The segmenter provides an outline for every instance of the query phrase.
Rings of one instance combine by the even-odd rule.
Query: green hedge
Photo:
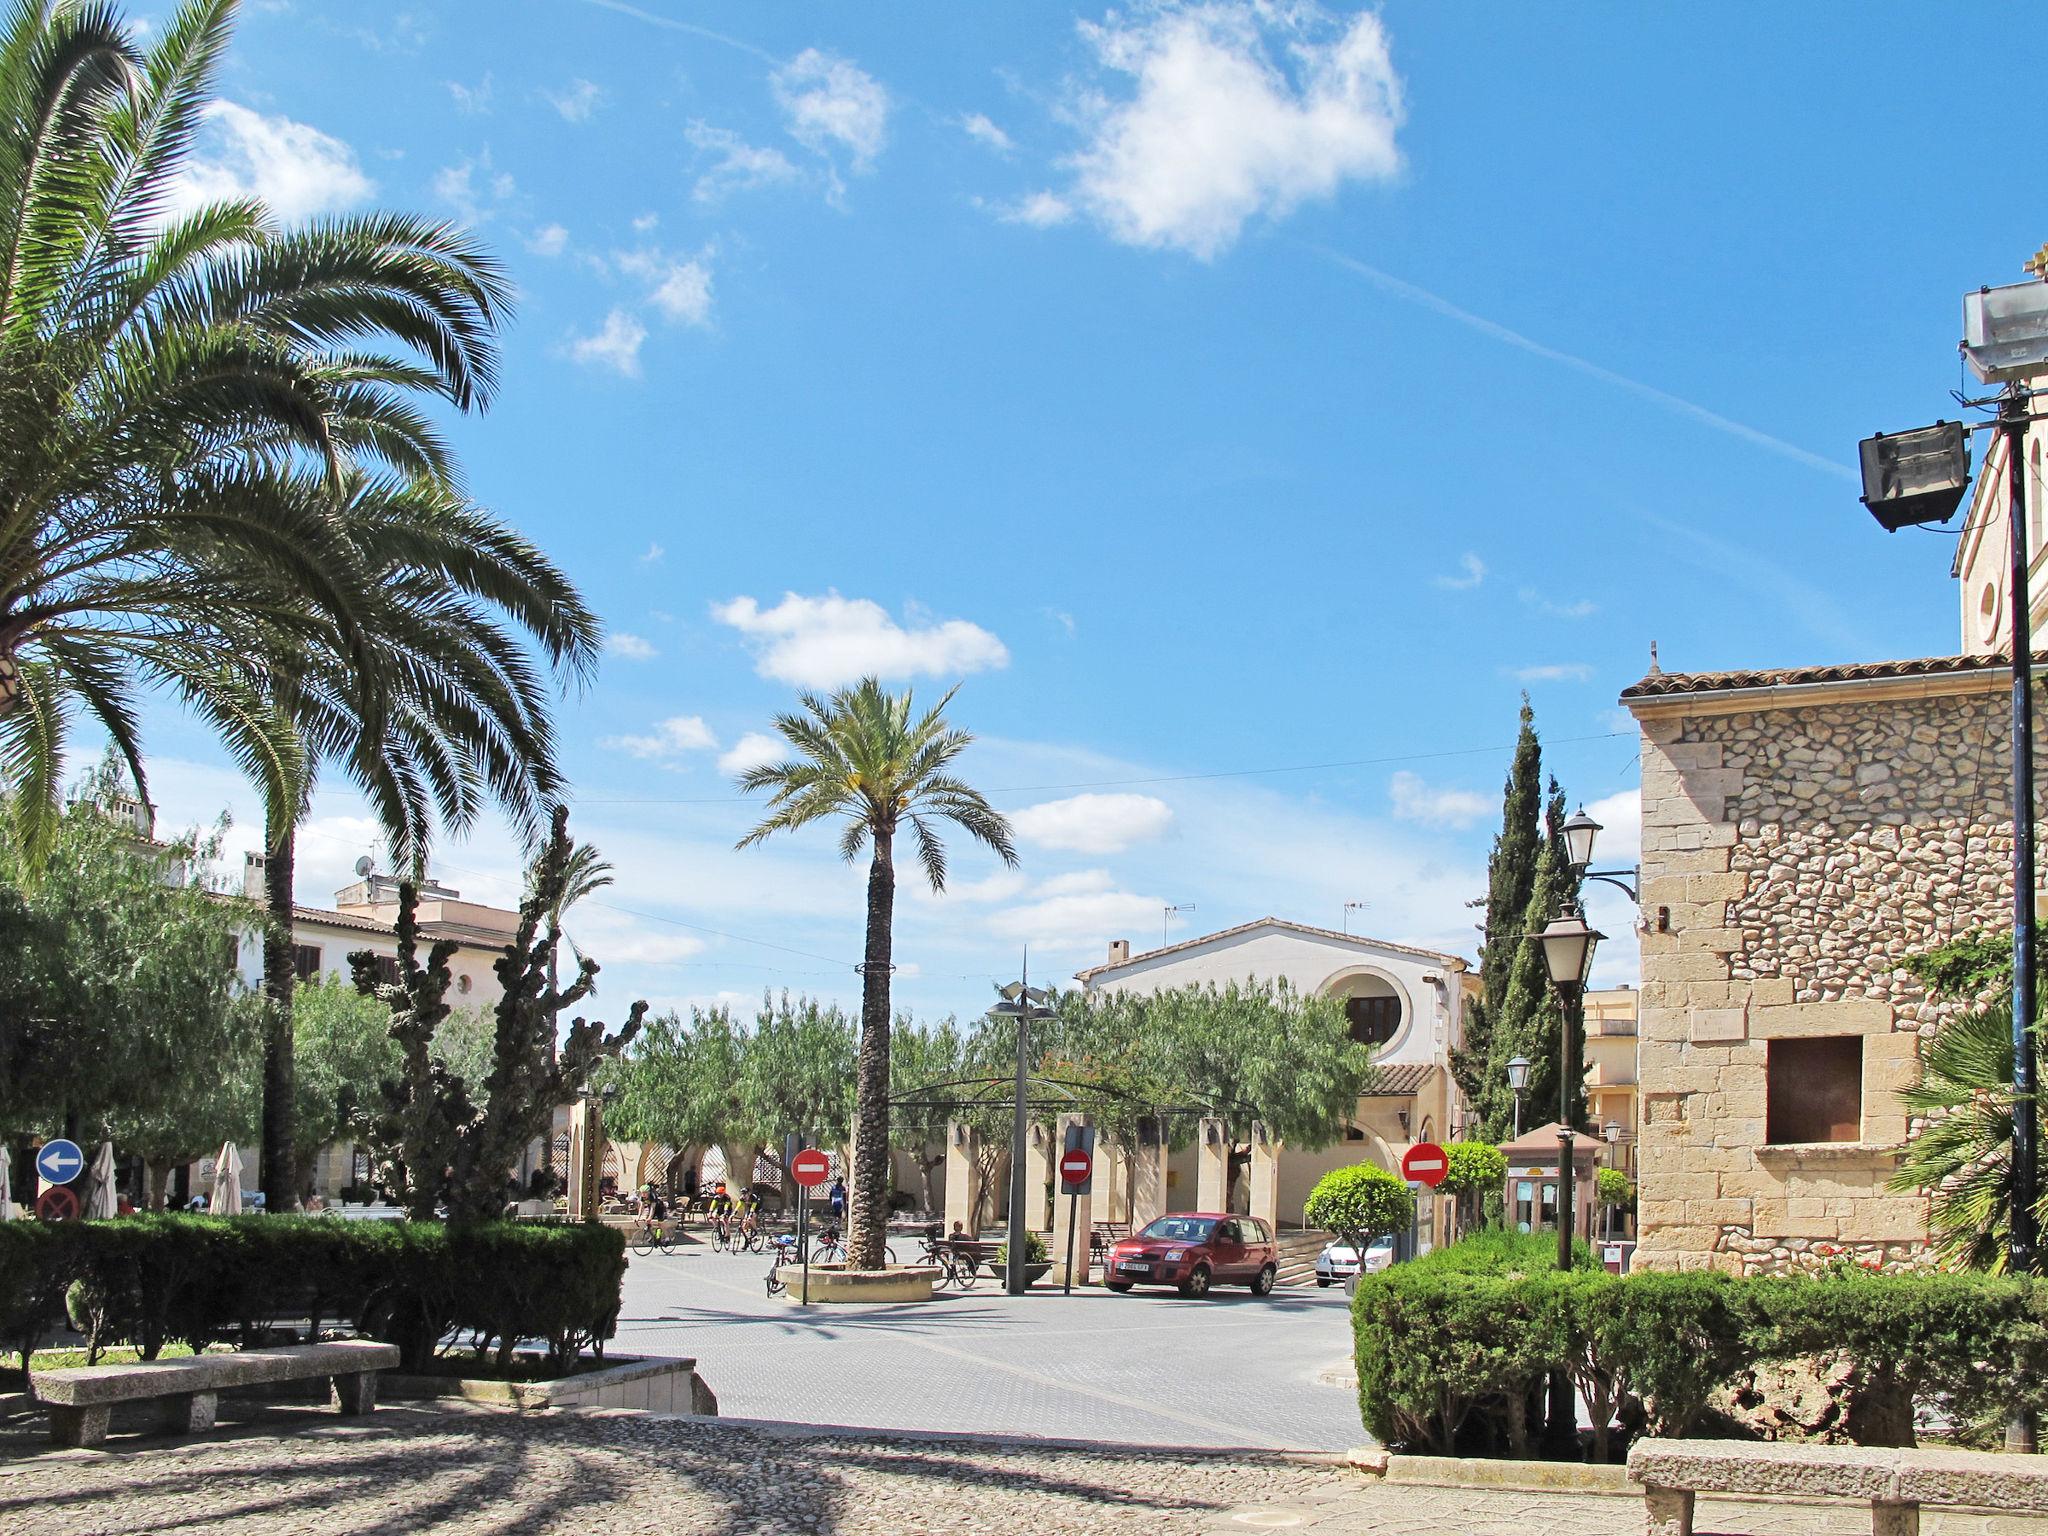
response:
[[[434,1223],[359,1221],[331,1217],[146,1215],[64,1226],[27,1222],[0,1225],[0,1346],[23,1357],[68,1316],[94,1354],[115,1343],[133,1345],[146,1360],[174,1341],[199,1349],[220,1341],[256,1342],[271,1321],[309,1319],[313,1330],[338,1322],[401,1345],[406,1369],[422,1370],[451,1336],[464,1336],[479,1353],[507,1357],[522,1340],[545,1341],[551,1369],[564,1370],[581,1350],[598,1350],[615,1330],[624,1265],[623,1235],[598,1225],[541,1226],[506,1223],[453,1229]]]
[[[1571,1273],[1556,1272],[1554,1244],[1509,1233],[1486,1233],[1361,1281],[1353,1305],[1361,1410],[1367,1430],[1389,1446],[1444,1454],[1527,1455],[1539,1440],[1547,1379],[1558,1370],[1572,1377],[1596,1425],[1592,1455],[1600,1461],[1636,1432],[1683,1435],[1706,1429],[1711,1398],[1722,1387],[1745,1391],[1754,1368],[1789,1361],[1828,1359],[1846,1364],[1844,1435],[1859,1444],[1911,1445],[1915,1405],[1934,1406],[1959,1425],[2048,1401],[2039,1383],[2047,1356],[2048,1285],[1965,1275],[1880,1275],[1849,1268],[1823,1276],[1738,1279],[1716,1274],[1645,1272],[1617,1278],[1595,1268],[1587,1251]]]

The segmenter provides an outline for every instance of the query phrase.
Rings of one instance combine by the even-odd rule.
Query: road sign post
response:
[[[830,1171],[829,1157],[817,1148],[797,1151],[789,1160],[790,1177],[800,1186],[796,1234],[802,1269],[799,1304],[808,1306],[808,1244],[807,1239],[809,1192],[825,1181]]]
[[[1063,1294],[1071,1294],[1073,1270],[1075,1259],[1078,1202],[1081,1190],[1089,1181],[1092,1171],[1092,1156],[1085,1147],[1075,1146],[1062,1153],[1058,1166],[1061,1180],[1070,1197],[1065,1273],[1063,1280]],[[1018,1262],[1017,1255],[1010,1255],[1011,1262]]]
[[[1401,1159],[1400,1170],[1412,1193],[1421,1194],[1417,1187],[1432,1193],[1446,1179],[1449,1169],[1447,1153],[1441,1145],[1433,1142],[1422,1142],[1411,1146]],[[1410,1231],[1407,1235],[1408,1253],[1403,1257],[1412,1258],[1419,1249],[1421,1198],[1414,1199]],[[1435,1221],[1433,1208],[1430,1228],[1434,1242]]]
[[[44,1143],[35,1155],[35,1169],[38,1177],[44,1184],[61,1186],[69,1184],[83,1172],[86,1166],[86,1159],[78,1144],[66,1138],[56,1138]]]
[[[38,1196],[35,1208],[38,1219],[49,1222],[63,1222],[75,1219],[80,1212],[80,1202],[76,1191],[67,1185],[52,1185]]]

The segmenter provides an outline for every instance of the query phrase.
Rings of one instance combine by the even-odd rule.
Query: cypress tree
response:
[[[1543,843],[1541,752],[1527,693],[1522,698],[1517,742],[1504,789],[1502,823],[1489,859],[1489,887],[1485,905],[1485,936],[1479,950],[1482,993],[1466,1005],[1463,1048],[1452,1052],[1452,1075],[1480,1123],[1480,1134],[1491,1141],[1503,1138],[1511,1126],[1513,1100],[1506,1081],[1505,1064],[1516,1051],[1498,1048],[1517,944],[1534,887]]]
[[[1544,820],[1544,838],[1530,894],[1517,930],[1529,939],[1515,944],[1506,959],[1505,998],[1493,1037],[1500,1079],[1505,1083],[1505,1061],[1520,1053],[1531,1062],[1522,1118],[1524,1130],[1556,1118],[1559,1104],[1560,1038],[1564,1023],[1540,945],[1532,938],[1561,911],[1565,900],[1578,901],[1580,883],[1569,866],[1561,832],[1566,813],[1565,795],[1554,779],[1550,781]],[[1571,1123],[1576,1129],[1584,1120],[1584,1066],[1582,1030],[1573,1028],[1569,1061],[1563,1065],[1572,1086]],[[1512,1119],[1512,1093],[1505,1093],[1510,1113]]]

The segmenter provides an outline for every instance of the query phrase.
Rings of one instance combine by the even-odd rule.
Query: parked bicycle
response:
[[[940,1270],[940,1281],[945,1288],[962,1291],[972,1289],[978,1278],[978,1261],[975,1253],[942,1236],[939,1228],[934,1227],[924,1235],[920,1262],[934,1266]]]

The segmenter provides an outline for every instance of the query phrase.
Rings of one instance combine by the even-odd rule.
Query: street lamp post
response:
[[[1545,964],[1560,1004],[1559,1125],[1560,1159],[1559,1237],[1558,1266],[1561,1271],[1571,1268],[1571,1244],[1574,1223],[1575,1133],[1572,1124],[1572,1036],[1585,981],[1596,944],[1604,936],[1591,928],[1568,899],[1560,912],[1537,936],[1543,946]]]
[[[1521,1121],[1522,1096],[1527,1084],[1532,1062],[1524,1056],[1517,1055],[1505,1064],[1510,1086],[1514,1096],[1514,1137],[1519,1140]]]
[[[1001,999],[987,1011],[992,1020],[1015,1020],[1017,1028],[1014,1105],[1005,1275],[1007,1294],[1020,1295],[1027,1289],[1028,1262],[1025,1214],[1027,1197],[1026,1174],[1026,1149],[1028,1129],[1027,1084],[1030,1025],[1035,1021],[1051,1018],[1055,1011],[1046,1006],[1050,993],[1028,986],[1028,955],[1021,980],[1001,988]]]

